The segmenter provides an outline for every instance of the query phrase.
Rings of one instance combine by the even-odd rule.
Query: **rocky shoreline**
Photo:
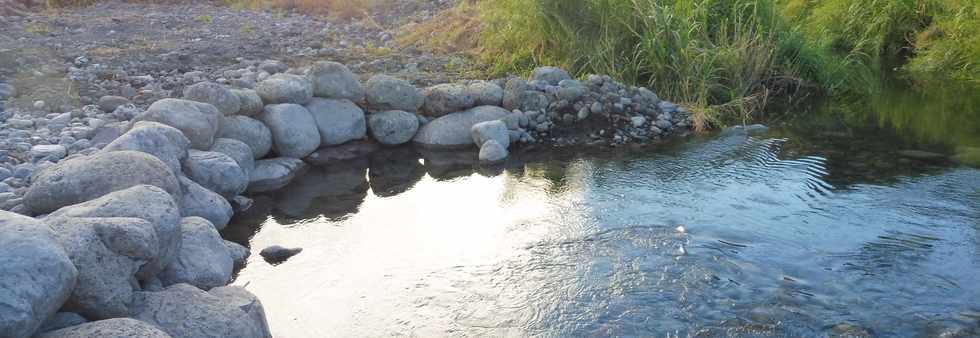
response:
[[[565,71],[552,67],[537,68],[529,79],[513,78],[441,84],[421,89],[397,77],[378,74],[363,83],[343,64],[321,60],[305,68],[292,68],[271,59],[221,74],[222,78],[191,72],[182,76],[202,81],[184,87],[181,98],[160,98],[144,108],[123,96],[104,96],[81,109],[41,116],[9,111],[0,118],[0,209],[0,255],[6,263],[0,269],[1,296],[10,306],[0,308],[0,337],[73,337],[108,333],[120,336],[175,337],[271,337],[260,301],[242,287],[226,286],[249,255],[249,249],[221,238],[219,233],[237,212],[247,211],[252,202],[246,195],[279,190],[310,165],[322,165],[358,156],[386,147],[409,145],[428,151],[471,149],[484,167],[504,162],[511,151],[532,146],[617,145],[652,142],[691,132],[691,115],[647,89],[627,86],[606,77],[593,75],[582,81],[573,79]]]

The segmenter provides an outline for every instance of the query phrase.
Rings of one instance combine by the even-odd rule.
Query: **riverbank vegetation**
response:
[[[861,98],[879,93],[886,80],[907,81],[911,86],[936,81],[980,82],[980,0],[573,0],[497,0],[480,2],[479,9],[483,24],[480,57],[498,73],[525,72],[539,64],[556,64],[570,69],[577,75],[592,73],[611,74],[633,84],[648,86],[682,102],[711,120],[718,120],[728,113],[756,110],[775,94],[782,98],[818,94]]]

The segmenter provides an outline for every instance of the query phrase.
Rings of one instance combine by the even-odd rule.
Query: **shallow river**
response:
[[[736,132],[687,139],[672,145],[574,154],[526,155],[498,172],[474,172],[467,156],[418,156],[410,149],[391,150],[343,167],[314,169],[280,192],[256,198],[256,206],[223,233],[227,237],[250,245],[254,252],[235,282],[260,296],[276,337],[438,336],[711,337],[744,336],[808,337],[841,334],[893,337],[980,334],[980,171],[927,153],[905,151],[909,143],[885,131],[812,131],[804,133],[781,127],[758,135]],[[303,252],[278,266],[267,263],[256,252],[272,244],[303,247]]]

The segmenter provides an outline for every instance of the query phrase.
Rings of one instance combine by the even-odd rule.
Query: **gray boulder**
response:
[[[542,111],[548,108],[550,102],[545,94],[535,90],[531,89],[525,81],[517,78],[512,78],[507,81],[504,89],[504,93],[502,101],[502,105],[506,110],[536,111]]]
[[[99,99],[98,104],[99,107],[103,112],[110,113],[114,112],[118,107],[126,105],[131,104],[130,100],[124,97],[118,96],[104,96]]]
[[[248,185],[249,179],[244,169],[242,169],[234,159],[222,153],[208,151],[190,150],[187,158],[183,163],[184,171],[188,178],[208,189],[228,198],[233,197],[245,191]]]
[[[185,99],[210,104],[214,106],[224,115],[234,115],[238,113],[241,103],[239,97],[228,88],[219,84],[211,82],[200,82],[184,88],[183,94]]]
[[[321,146],[336,145],[342,144],[352,140],[361,139],[365,137],[367,126],[366,128],[365,114],[359,107],[349,100],[345,99],[336,100],[330,99],[314,98],[305,106],[316,122],[316,126],[319,130]]]
[[[126,151],[138,151],[152,155],[166,163],[174,174],[179,174],[181,170],[181,161],[187,157],[187,151],[190,146],[190,141],[180,130],[160,123],[149,121],[142,121],[137,123],[129,131],[117,138],[102,149],[103,152]]]
[[[314,96],[332,99],[346,99],[355,102],[359,102],[363,101],[365,95],[364,90],[356,76],[344,65],[336,62],[321,61],[314,64],[307,74],[308,77],[312,83]]]
[[[233,286],[223,286],[209,290],[208,293],[218,297],[228,303],[236,306],[243,311],[249,316],[249,322],[256,323],[262,332],[269,336],[271,331],[266,320],[263,306],[256,296],[241,287]]]
[[[101,144],[106,144],[110,143],[123,134],[131,128],[131,123],[127,122],[114,122],[101,125],[95,129],[90,143],[94,145]]]
[[[306,164],[301,160],[296,158],[281,157],[256,161],[255,169],[250,178],[250,182],[247,190],[251,193],[255,193],[271,191],[279,189],[285,186],[296,177],[299,172],[306,168]]]
[[[421,127],[415,137],[413,141],[423,147],[434,148],[464,148],[474,145],[471,133],[472,127],[477,123],[501,119],[509,113],[507,110],[493,106],[478,106],[462,112],[450,114],[436,119]]]
[[[565,71],[559,68],[550,66],[542,66],[544,67],[539,67],[533,70],[530,79],[532,81],[542,81],[552,85],[558,85],[563,80],[570,80],[571,76]]]
[[[284,103],[305,104],[313,97],[313,86],[307,78],[292,74],[280,73],[271,76],[257,84],[255,90],[262,99],[265,104],[280,104]]]
[[[226,240],[224,240],[224,244],[230,255],[234,263],[234,266],[236,269],[244,267],[250,254],[250,250],[248,248],[237,243]]]
[[[171,194],[157,187],[148,185],[138,185],[127,189],[114,192],[93,200],[59,209],[48,215],[45,219],[72,218],[136,218],[145,220],[154,226],[158,243],[157,258],[149,261],[141,267],[137,277],[142,281],[150,280],[167,265],[172,261],[180,244],[180,232],[179,228],[180,212],[177,204]]]
[[[61,207],[91,200],[113,192],[144,184],[156,186],[175,196],[179,196],[179,185],[176,177],[164,162],[149,154],[133,151],[115,151],[74,158],[60,162],[36,174],[30,187],[24,197],[24,204],[31,212],[38,214],[50,212]]]
[[[145,220],[137,218],[92,218],[50,217],[45,220],[54,230],[59,241],[78,271],[78,281],[63,308],[93,319],[103,319],[128,316],[134,290],[140,288],[136,274],[145,263],[159,258],[159,243],[154,225]]]
[[[67,148],[62,145],[34,145],[30,151],[30,155],[31,161],[35,163],[43,161],[49,161],[56,162],[66,157],[67,155]]]
[[[191,142],[192,149],[209,149],[217,132],[222,114],[214,105],[187,100],[167,98],[154,102],[146,111],[136,116],[135,121],[154,121],[173,127],[181,131]]]
[[[301,158],[313,152],[320,146],[321,138],[316,121],[308,110],[302,106],[295,104],[274,104],[266,106],[260,118],[271,131],[274,150],[281,156]]]
[[[31,337],[44,321],[56,313],[69,296],[76,283],[78,273],[68,256],[57,240],[54,233],[50,227],[34,219],[0,210],[0,291],[0,337],[23,338]]]
[[[238,97],[240,107],[238,111],[238,115],[250,116],[254,116],[262,112],[264,104],[261,98],[256,91],[249,89],[231,89],[231,92]]]
[[[76,313],[72,312],[57,312],[56,314],[46,320],[39,330],[36,332],[45,332],[57,330],[86,323],[89,320]]]
[[[258,69],[265,72],[269,74],[273,74],[282,73],[287,71],[289,67],[284,63],[280,61],[276,60],[265,60],[259,64]]]
[[[581,81],[568,79],[570,80],[562,80],[559,84],[559,88],[557,94],[558,99],[563,100],[569,102],[574,102],[582,97],[588,93],[588,89]]]
[[[141,321],[129,318],[116,318],[86,323],[40,334],[35,338],[172,338],[172,336],[164,332],[154,325]]]
[[[470,84],[467,88],[471,96],[475,98],[474,106],[490,105],[495,106],[501,106],[505,90],[495,83],[487,81],[477,81]]]
[[[225,285],[231,280],[234,264],[231,254],[217,230],[208,220],[198,217],[186,217],[181,222],[181,247],[175,260],[162,271],[158,276],[164,286],[182,283],[186,283],[205,290]]]
[[[471,129],[471,134],[474,142],[478,147],[482,147],[485,142],[491,140],[495,140],[501,146],[506,149],[509,145],[509,140],[510,140],[508,128],[506,124],[499,120],[494,120],[475,124]]]
[[[261,159],[272,149],[272,134],[268,127],[260,121],[246,116],[230,116],[221,118],[220,129],[216,137],[234,139],[243,142],[252,150],[253,159]]]
[[[425,89],[424,94],[425,98],[424,100],[423,111],[426,116],[437,117],[467,109],[473,107],[477,101],[467,86],[460,84],[454,84],[450,83],[436,85]]]
[[[233,159],[245,173],[246,177],[249,176],[254,167],[254,159],[251,148],[243,142],[235,139],[225,138],[217,138],[214,143],[210,151],[225,154]]]
[[[252,300],[247,303],[245,297],[239,295],[233,296],[222,288],[214,294],[203,291],[187,284],[176,284],[158,292],[141,292],[137,294],[132,317],[157,326],[174,338],[222,338],[226,337],[247,338],[262,338],[271,337],[260,303],[252,296]]]
[[[419,125],[418,119],[414,114],[403,111],[393,110],[373,114],[368,117],[368,123],[371,135],[374,139],[383,144],[388,145],[399,145],[411,141],[418,131]]]
[[[504,160],[508,155],[506,148],[495,140],[490,140],[486,141],[480,149],[479,154],[479,159],[481,163],[496,163]]]
[[[229,222],[234,213],[230,203],[222,196],[212,191],[207,189],[186,177],[180,175],[179,179],[181,184],[182,196],[180,204],[180,212],[181,216],[186,217],[197,216],[208,220],[219,230],[223,229]]]
[[[404,80],[385,75],[375,75],[367,81],[365,87],[367,103],[373,111],[400,110],[411,112],[417,111],[422,105],[424,101],[424,97],[418,89],[410,83]]]

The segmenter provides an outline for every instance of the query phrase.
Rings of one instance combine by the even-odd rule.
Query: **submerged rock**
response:
[[[277,245],[273,245],[268,247],[267,247],[260,252],[260,255],[268,262],[272,264],[278,264],[284,262],[293,256],[302,252],[303,248],[287,248]]]
[[[5,337],[22,338],[31,337],[38,328],[59,309],[68,298],[75,285],[78,272],[50,227],[34,219],[0,210],[0,271],[0,336]]]

